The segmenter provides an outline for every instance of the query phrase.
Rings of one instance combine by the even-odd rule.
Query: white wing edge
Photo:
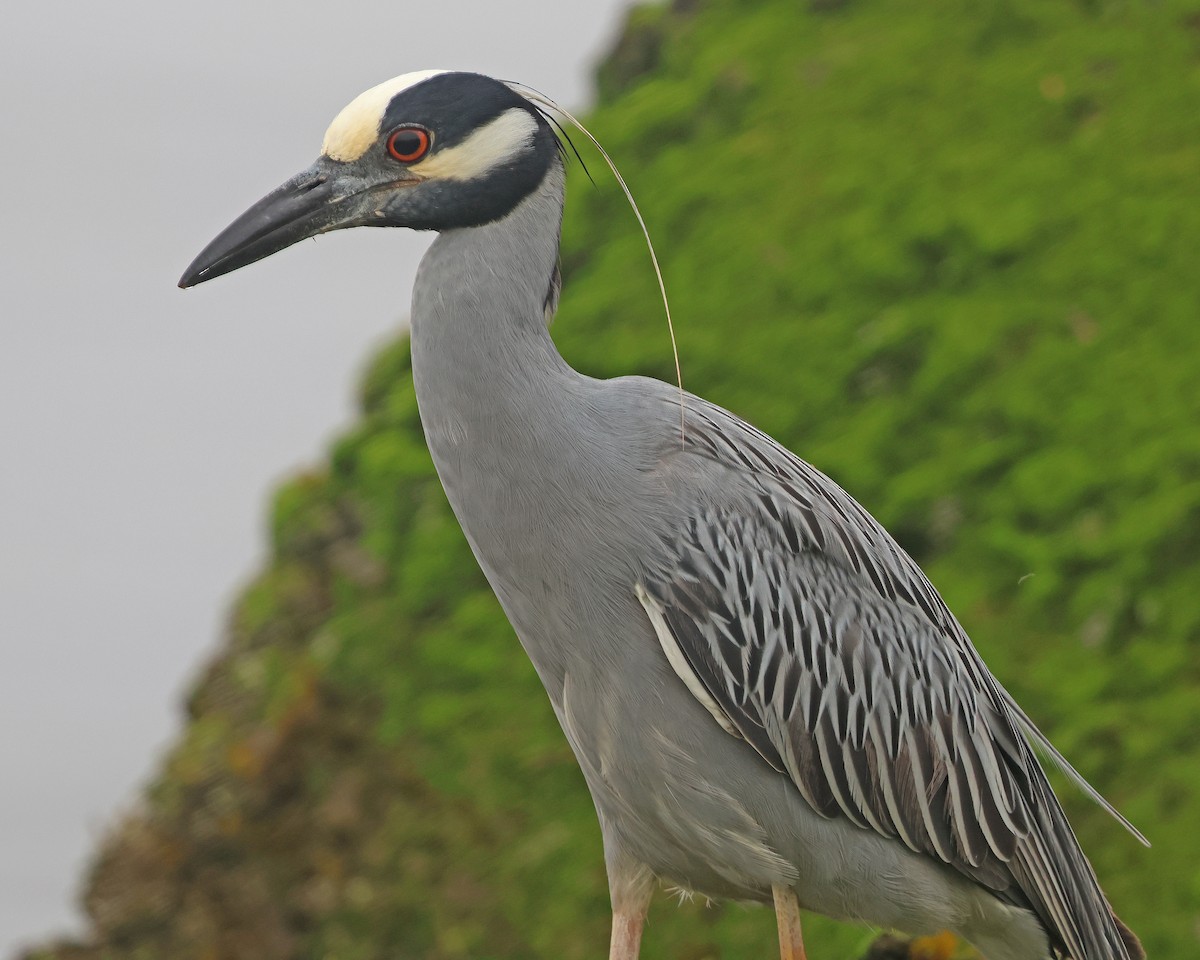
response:
[[[685,684],[690,692],[708,711],[725,731],[736,738],[744,739],[692,670],[665,620],[661,607],[639,582],[635,587],[635,594],[645,610],[666,657],[675,672]]]

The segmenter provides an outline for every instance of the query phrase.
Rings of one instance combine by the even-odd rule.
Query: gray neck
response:
[[[556,160],[540,185],[505,218],[484,226],[451,230],[441,233],[423,258],[414,285],[411,325],[415,375],[420,379],[433,373],[463,382],[481,377],[487,382],[512,372],[512,367],[551,355],[561,365],[548,333],[546,311],[547,298],[557,266],[565,181],[561,164]]]
[[[531,456],[562,432],[552,420],[562,414],[571,383],[582,379],[560,357],[548,333],[546,303],[556,271],[565,182],[561,164],[556,160],[540,185],[505,218],[484,226],[446,231],[438,236],[422,261],[414,286],[411,337],[414,380],[422,419],[430,449],[454,506],[464,521],[457,493],[470,494],[471,473],[518,470],[523,461],[516,450],[524,445]]]
[[[630,511],[630,477],[638,475],[629,450],[640,450],[627,408],[615,411],[606,403],[606,383],[577,374],[558,354],[547,329],[546,300],[556,269],[564,188],[563,170],[557,160],[540,186],[505,219],[483,227],[448,231],[437,238],[422,262],[414,288],[411,342],[414,384],[427,443],[449,501],[474,552],[553,699],[561,693],[571,642],[577,639],[580,611],[595,610],[592,567],[597,561],[595,531]],[[614,576],[611,567],[596,573]]]

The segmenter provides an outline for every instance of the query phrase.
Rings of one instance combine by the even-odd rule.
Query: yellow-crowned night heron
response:
[[[316,234],[353,226],[399,226],[440,232],[416,275],[411,318],[412,367],[422,422],[446,494],[484,571],[544,684],[592,793],[602,829],[614,916],[611,958],[635,959],[652,887],[660,879],[711,896],[775,903],[784,960],[802,957],[798,907],[915,933],[956,930],[994,960],[1127,960],[1144,956],[1134,935],[1115,917],[1026,739],[1056,754],[986,667],[924,574],[872,517],[831,480],[731,413],[650,378],[595,380],[573,370],[557,353],[546,324],[556,305],[564,175],[558,140],[543,111],[518,88],[477,74],[435,71],[404,75],[361,94],[333,120],[316,163],[253,206],[205,248],[180,280],[187,287],[234,270]]]

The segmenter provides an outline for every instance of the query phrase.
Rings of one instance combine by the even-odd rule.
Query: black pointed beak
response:
[[[187,288],[233,271],[264,258],[304,239],[350,224],[346,217],[347,194],[335,195],[335,174],[329,169],[327,161],[319,161],[307,170],[290,179],[250,208],[210,242],[187,268],[179,282],[180,288]]]

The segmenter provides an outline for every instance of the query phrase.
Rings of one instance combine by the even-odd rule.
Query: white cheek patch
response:
[[[434,153],[426,160],[411,166],[410,170],[421,177],[463,181],[480,177],[526,150],[532,142],[538,128],[537,122],[528,110],[517,107],[507,110],[455,146]]]
[[[359,159],[376,141],[380,133],[380,123],[392,99],[401,92],[432,77],[449,72],[444,70],[428,70],[401,75],[369,89],[358,96],[339,113],[326,132],[321,153],[333,160],[349,162]]]

